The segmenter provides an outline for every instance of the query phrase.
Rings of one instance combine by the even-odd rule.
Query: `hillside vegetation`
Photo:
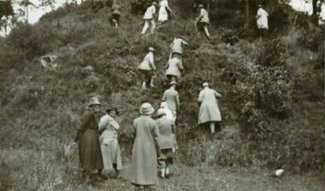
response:
[[[135,7],[149,2],[120,0],[124,10],[120,28],[114,29],[109,22],[110,9],[106,7],[93,14],[89,1],[79,5],[69,5],[47,14],[35,26],[21,25],[14,29],[9,37],[0,40],[1,119],[2,123],[1,142],[1,172],[2,188],[10,190],[51,190],[87,189],[78,187],[77,171],[78,161],[77,152],[72,156],[65,155],[65,147],[73,141],[80,115],[84,110],[89,97],[95,95],[99,96],[105,108],[115,106],[121,110],[119,120],[123,130],[119,139],[123,150],[122,155],[126,164],[131,158],[132,138],[130,130],[133,119],[139,116],[139,106],[144,102],[150,102],[158,109],[163,92],[169,85],[164,73],[169,53],[169,46],[174,36],[182,35],[186,37],[190,44],[185,50],[183,63],[185,68],[178,90],[180,94],[181,106],[178,116],[177,139],[179,146],[176,162],[185,168],[195,167],[252,168],[271,169],[282,168],[293,174],[324,171],[325,162],[323,126],[324,108],[324,65],[323,28],[313,25],[307,16],[295,12],[284,4],[266,3],[270,16],[270,30],[268,36],[260,41],[255,28],[255,12],[257,8],[255,3],[251,3],[250,28],[244,29],[244,3],[237,1],[219,1],[210,5],[210,17],[213,22],[210,31],[212,39],[207,41],[202,34],[196,34],[194,28],[194,19],[197,15],[192,10],[190,1],[173,0],[170,4],[177,16],[168,23],[158,27],[154,35],[140,36],[142,25],[142,11],[137,12]],[[197,99],[202,81],[208,81],[214,89],[221,93],[220,107],[223,118],[222,129],[215,138],[210,138],[208,130],[197,125],[198,106]],[[156,49],[155,60],[158,71],[155,80],[155,88],[142,92],[137,68],[150,45]],[[58,67],[56,71],[44,71],[38,58],[47,54],[54,54],[58,56]],[[129,190],[116,186],[116,190]]]

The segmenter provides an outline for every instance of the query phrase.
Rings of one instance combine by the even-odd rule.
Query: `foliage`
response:
[[[4,17],[2,16],[14,15],[14,12],[12,7],[11,0],[7,0],[9,1],[0,1],[0,18]]]

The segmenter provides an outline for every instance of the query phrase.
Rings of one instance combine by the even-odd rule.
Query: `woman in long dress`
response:
[[[168,10],[171,14],[172,12],[172,11],[169,6],[168,4],[168,0],[161,0],[159,4],[158,22],[163,23],[167,21],[168,19]]]
[[[96,177],[93,173],[96,169],[98,173],[97,175],[100,176],[103,168],[102,154],[101,152],[98,134],[98,113],[100,112],[101,104],[97,97],[92,97],[89,102],[86,110],[81,119],[82,120],[81,124],[77,130],[77,134],[75,138],[74,143],[78,143],[79,152],[80,166],[82,171],[82,175],[86,182],[86,183],[90,183],[96,179]]]
[[[151,118],[151,114],[155,111],[154,110],[150,103],[143,103],[140,109],[141,116],[135,119],[133,123],[133,127],[134,133],[135,138],[132,153],[131,173],[130,178],[132,184],[139,188],[154,186],[158,184],[158,177],[157,173],[158,163],[157,161],[160,156],[160,150],[158,140],[159,130],[156,121]]]
[[[107,114],[103,116],[100,120],[99,125],[99,132],[101,132],[100,139],[102,155],[103,157],[104,169],[103,174],[108,175],[113,171],[115,171],[116,175],[117,178],[121,178],[120,177],[119,173],[122,168],[122,163],[121,152],[120,147],[118,141],[118,132],[120,128],[120,127],[116,120],[115,121],[116,114],[117,116],[119,112],[118,112],[117,108],[107,109]]]
[[[198,102],[201,103],[200,108],[198,119],[198,124],[200,124],[209,123],[210,125],[211,134],[215,134],[215,125],[216,123],[221,121],[221,116],[218,104],[217,98],[221,98],[221,96],[218,92],[214,90],[209,88],[209,84],[205,81],[203,84],[204,89],[202,90],[201,91],[199,95]]]

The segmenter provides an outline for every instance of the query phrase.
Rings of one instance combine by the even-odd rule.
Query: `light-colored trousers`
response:
[[[155,20],[153,19],[146,19],[145,22],[142,32],[143,36],[145,34],[149,27],[150,27],[150,32],[153,33],[156,26],[155,24]]]

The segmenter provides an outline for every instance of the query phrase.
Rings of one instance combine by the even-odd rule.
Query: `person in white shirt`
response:
[[[142,88],[145,89],[147,88],[145,87],[154,87],[153,82],[154,71],[156,71],[156,68],[154,62],[154,51],[155,51],[153,47],[148,48],[149,52],[145,57],[143,61],[139,66],[138,68],[142,75]]]
[[[141,34],[144,35],[149,28],[150,27],[151,34],[152,32],[153,34],[156,25],[155,24],[155,20],[154,16],[156,12],[156,8],[157,4],[156,2],[153,2],[151,6],[148,8],[147,9],[145,13],[143,18],[145,21],[144,27],[143,28]]]
[[[167,9],[171,14],[172,12],[172,11],[168,4],[168,0],[161,0],[159,4],[159,10],[158,17],[158,21],[162,23],[166,22],[168,19],[168,14]]]
[[[257,21],[257,28],[259,29],[260,35],[264,36],[264,34],[268,29],[269,28],[268,23],[268,18],[269,14],[263,9],[261,5],[259,5],[259,9],[258,9],[256,17]]]
[[[196,19],[195,23],[197,28],[197,31],[202,28],[205,33],[206,37],[209,39],[211,38],[209,33],[208,28],[210,25],[210,21],[207,10],[205,10],[203,5],[201,4],[200,6],[199,4],[200,14]]]
[[[175,37],[171,45],[170,46],[171,51],[170,52],[169,58],[170,60],[173,56],[177,55],[181,57],[182,57],[183,51],[183,47],[184,45],[187,46],[189,45],[187,41],[186,43],[185,37],[181,36],[177,37]]]

